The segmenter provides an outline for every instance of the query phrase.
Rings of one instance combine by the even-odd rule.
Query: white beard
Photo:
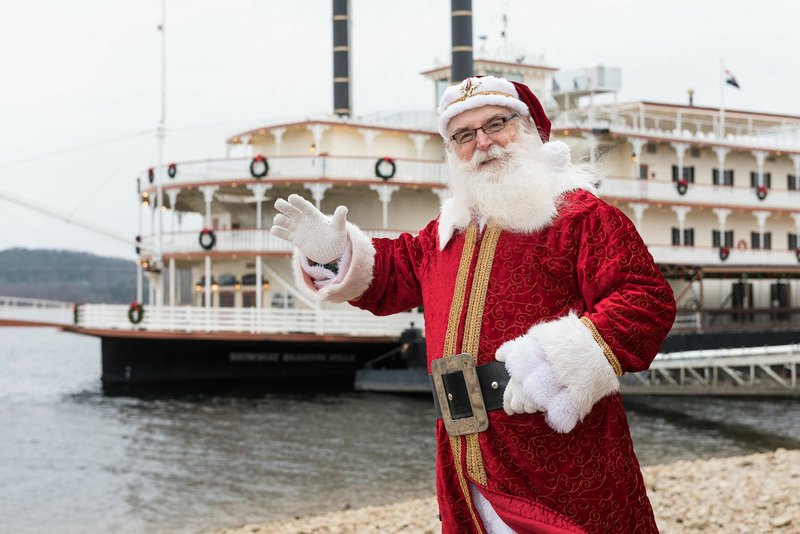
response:
[[[550,221],[555,217],[557,210],[556,200],[559,187],[558,175],[540,156],[542,143],[537,132],[519,131],[517,140],[504,147],[493,145],[487,150],[476,150],[469,161],[460,160],[453,152],[448,153],[448,165],[453,202],[469,209],[472,219],[485,220],[504,229],[522,232],[530,232],[539,228],[538,224],[531,225],[531,211],[535,212],[535,219],[539,221]]]

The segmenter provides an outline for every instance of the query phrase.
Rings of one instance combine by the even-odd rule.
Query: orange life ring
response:
[[[747,248],[747,244],[746,240],[742,239],[737,242],[737,249],[742,250],[748,249]]]

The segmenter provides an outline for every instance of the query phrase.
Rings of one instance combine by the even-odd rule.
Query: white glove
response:
[[[547,361],[545,352],[533,335],[526,334],[501,345],[496,352],[496,360],[504,362],[511,379],[504,395],[504,410],[508,413],[532,413],[526,408],[533,407],[545,412],[545,419],[549,426],[558,432],[565,433],[571,431],[580,420],[577,406],[567,388],[558,382],[552,365]],[[520,390],[509,393],[508,389],[514,381]],[[518,396],[522,396],[524,400],[518,400]]]
[[[505,412],[509,415],[521,413],[534,413],[544,411],[542,407],[530,402],[524,394],[522,389],[522,385],[515,379],[511,378],[508,383],[504,391],[503,400],[503,407]]]
[[[347,242],[346,217],[349,210],[344,206],[337,207],[332,217],[326,216],[312,204],[299,195],[293,194],[288,197],[288,201],[279,198],[275,203],[275,207],[280,213],[275,216],[273,226],[270,231],[273,235],[288,241],[297,247],[299,251],[311,260],[319,264],[325,264],[330,263],[340,258],[345,250]]]

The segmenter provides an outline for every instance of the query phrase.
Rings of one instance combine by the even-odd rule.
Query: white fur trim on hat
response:
[[[439,116],[439,132],[444,139],[448,139],[447,126],[452,118],[465,111],[488,105],[504,106],[512,109],[523,116],[530,116],[530,111],[525,103],[520,100],[517,90],[512,83],[505,79],[492,76],[485,76],[480,78],[476,77],[467,78],[459,84],[449,87],[443,94],[437,112]]]

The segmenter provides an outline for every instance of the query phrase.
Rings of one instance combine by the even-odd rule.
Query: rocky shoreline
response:
[[[672,464],[643,467],[644,477],[660,530],[663,534],[682,533],[800,533],[800,450],[779,449],[773,452],[737,457],[679,462]],[[219,530],[213,534],[307,534],[416,533],[435,534],[440,532],[435,496],[390,505],[343,511],[291,520],[276,521]]]

